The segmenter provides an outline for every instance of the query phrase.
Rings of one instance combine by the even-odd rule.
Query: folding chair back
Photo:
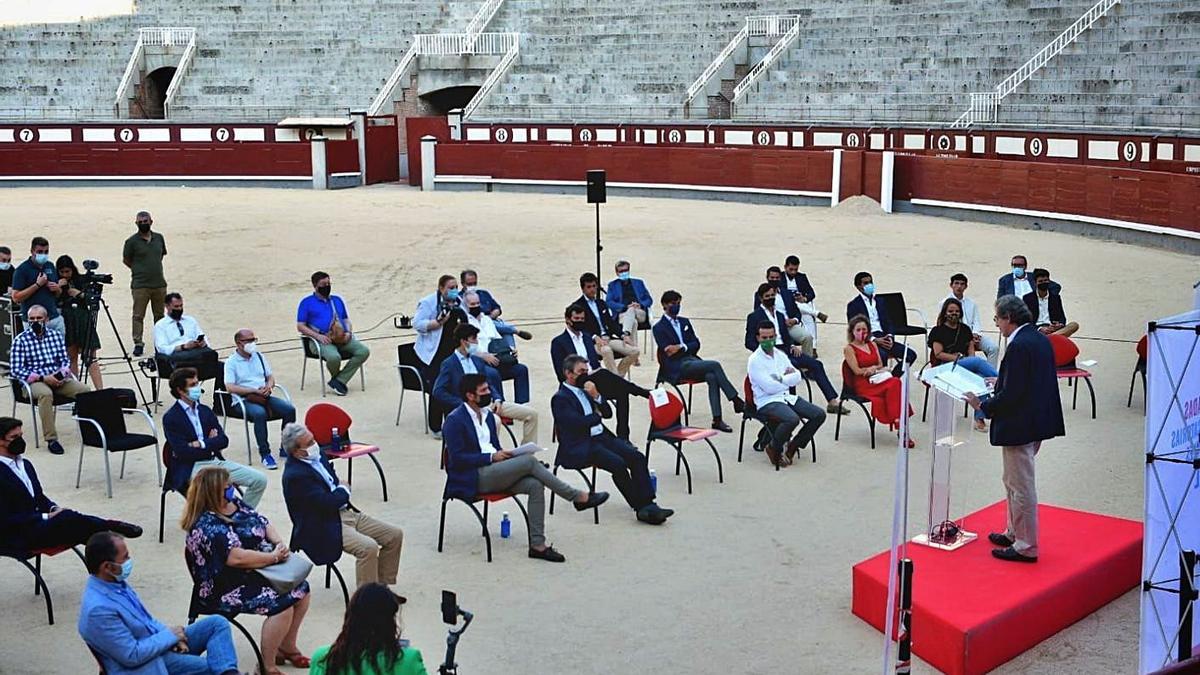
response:
[[[221,367],[214,381],[213,404],[213,410],[216,415],[222,416],[226,415],[240,417],[241,413],[240,407],[233,405],[233,399],[231,394],[226,391],[224,380],[224,369]]]
[[[876,295],[875,299],[883,308],[892,325],[893,333],[900,336],[907,335],[923,335],[927,332],[923,327],[907,325],[907,309],[902,293],[885,293]]]
[[[332,443],[332,428],[338,428],[340,437],[343,443],[347,443],[349,439],[349,429],[352,424],[352,419],[343,409],[331,403],[319,402],[309,408],[305,416],[305,425],[313,435],[319,445],[326,446]]]
[[[426,391],[421,374],[425,367],[415,352],[415,343],[398,344],[398,364],[403,367],[399,370],[402,388],[413,391]]]
[[[841,367],[841,373],[843,385],[843,397],[849,396],[856,399],[860,398],[857,394],[854,387],[854,375],[846,361],[843,361]]]
[[[666,429],[680,426],[684,410],[684,405],[682,401],[675,393],[665,389],[658,389],[651,393],[648,401],[651,421],[651,429]],[[666,401],[660,404],[656,400],[660,393],[666,396]]]
[[[755,409],[756,405],[754,401],[753,387],[749,376],[745,376],[743,384],[743,391],[746,410]]]
[[[126,436],[127,432],[118,391],[114,389],[104,389],[96,391],[79,393],[75,399],[75,416],[95,420],[104,431],[104,436],[109,440]],[[98,430],[92,425],[81,423],[80,428],[83,444],[92,447],[101,447],[105,445]]]

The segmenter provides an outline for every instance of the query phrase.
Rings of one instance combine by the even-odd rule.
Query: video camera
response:
[[[101,266],[98,261],[90,259],[85,259],[82,264],[87,272],[80,277],[90,285],[94,283],[108,285],[115,283],[112,274],[102,274],[94,272]]]

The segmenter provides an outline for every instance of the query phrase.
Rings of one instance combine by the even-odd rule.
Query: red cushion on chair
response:
[[[477,498],[489,502],[497,502],[502,501],[511,497],[511,493],[482,493],[477,495]]]
[[[1143,335],[1136,345],[1136,352],[1141,360],[1146,360],[1148,352],[1148,335]]]
[[[358,443],[350,443],[341,452],[326,452],[327,456],[333,458],[345,458],[347,459],[378,452],[380,448],[378,446]]]
[[[660,429],[674,427],[679,425],[684,409],[683,403],[675,393],[667,390],[661,390],[668,396],[667,403],[657,406],[653,392],[648,400],[652,426]]]
[[[1076,368],[1059,368],[1056,372],[1058,379],[1077,378],[1090,378],[1092,374],[1088,370]]]
[[[1054,353],[1055,365],[1059,367],[1066,366],[1072,364],[1080,352],[1078,347],[1070,338],[1060,335],[1052,334],[1048,336]]]
[[[69,545],[62,545],[60,546],[47,547],[45,548],[31,549],[30,553],[35,556],[38,555],[53,556],[73,548]]]
[[[353,422],[350,417],[342,408],[330,403],[321,402],[315,404],[308,409],[305,416],[305,425],[313,435],[317,443],[323,446],[331,444],[332,440],[332,431],[335,427],[339,429],[339,434],[343,440],[348,438],[348,431]]]
[[[660,438],[685,441],[697,441],[716,436],[719,432],[714,429],[707,429],[688,427],[682,427],[664,431],[654,432],[654,436]]]

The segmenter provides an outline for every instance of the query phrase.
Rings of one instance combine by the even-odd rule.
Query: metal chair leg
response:
[[[160,493],[159,533],[158,540],[160,544],[164,542],[165,507],[166,490],[165,490]]]
[[[1095,396],[1094,389],[1089,377],[1083,379],[1088,389],[1091,402],[1092,412],[1092,419],[1096,419],[1096,401]]]
[[[40,554],[37,558],[37,568],[26,560],[18,558],[14,558],[28,569],[34,575],[35,591],[35,596],[39,594],[39,588],[44,599],[47,611],[48,625],[54,625],[54,619],[52,599],[48,587],[40,573]]]
[[[678,476],[678,469],[681,459],[686,474],[688,495],[692,494],[693,490],[692,485],[692,475],[690,469],[690,465],[682,449],[682,442],[675,446],[677,455],[676,456],[677,460],[676,465],[677,466],[676,473]]]
[[[741,421],[739,434],[739,438],[737,462],[742,463],[742,458],[744,442],[744,435],[746,424],[746,418],[744,415]]]
[[[723,485],[723,467],[721,458],[714,444],[708,439],[704,439],[712,451],[716,460],[718,471],[718,482]]]
[[[80,486],[82,465],[84,452],[86,445],[81,441],[77,471],[77,479],[75,488],[78,489]]]
[[[447,498],[443,498],[440,511],[438,542],[437,550],[440,554],[443,550],[444,536],[445,522],[446,506],[449,499]]]
[[[341,572],[334,564],[328,564],[326,571],[326,588],[329,588],[330,584],[329,574],[331,570],[333,574],[337,579],[342,592],[345,605],[348,606],[350,597],[347,585]]]
[[[239,630],[251,645],[259,669],[258,673],[265,673],[266,671],[264,659],[259,646],[253,637],[243,625],[237,621],[235,617],[225,616],[229,623]]]
[[[401,381],[400,394],[396,416],[395,422],[395,426],[399,425],[400,418],[405,394],[405,389],[403,385],[403,376],[401,373]]]
[[[525,522],[528,542],[528,546],[532,549],[532,534],[529,525],[529,519],[527,510],[515,493],[510,498],[517,504],[518,508],[522,515]]]
[[[306,379],[306,374],[308,357],[305,352],[302,356],[302,373],[300,389],[302,391],[304,390]]]
[[[374,454],[367,454],[368,457],[374,464],[381,482],[382,493],[384,502],[388,502],[388,497],[386,477],[380,462],[375,458]]]
[[[112,497],[112,488],[111,473],[109,457],[109,453],[107,448],[101,448],[104,458],[107,492],[107,497],[111,499]]]

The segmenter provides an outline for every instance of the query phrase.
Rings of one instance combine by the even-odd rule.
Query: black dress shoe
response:
[[[533,336],[529,331],[520,330],[515,333],[518,337],[524,340],[531,340]]]
[[[712,420],[711,428],[716,430],[727,433],[731,433],[732,429],[729,425],[725,423],[719,418]]]
[[[608,500],[609,496],[609,492],[594,492],[588,494],[588,499],[584,502],[576,502],[573,507],[578,511],[584,511],[592,508],[596,508]]]
[[[988,540],[993,544],[1000,547],[1010,547],[1014,544],[1014,540],[1003,533],[992,532],[988,536]]]
[[[141,343],[134,346],[132,354],[133,357],[141,357],[144,353],[144,347]]]
[[[547,546],[540,551],[533,548],[529,548],[528,555],[529,558],[539,559],[557,563],[565,562],[565,557],[551,546]]]
[[[143,535],[143,528],[134,524],[116,520],[108,522],[109,529],[126,538],[137,538]]]
[[[655,503],[651,503],[648,507],[654,510],[661,515],[664,520],[665,520],[675,514],[674,510],[660,507]]]
[[[740,397],[735,396],[732,402],[733,408],[736,414],[742,414],[745,409],[745,404],[744,400]]]
[[[992,556],[1001,560],[1015,562],[1036,563],[1038,559],[1037,556],[1026,556],[1019,553],[1011,546],[1003,549],[992,549]]]
[[[61,444],[57,440],[53,440],[48,442],[47,448],[50,453],[56,455],[61,455],[65,454],[65,450]]]
[[[662,515],[661,509],[657,510],[652,509],[648,506],[638,510],[636,516],[638,521],[647,523],[653,525],[660,525],[665,523],[666,517]]]

